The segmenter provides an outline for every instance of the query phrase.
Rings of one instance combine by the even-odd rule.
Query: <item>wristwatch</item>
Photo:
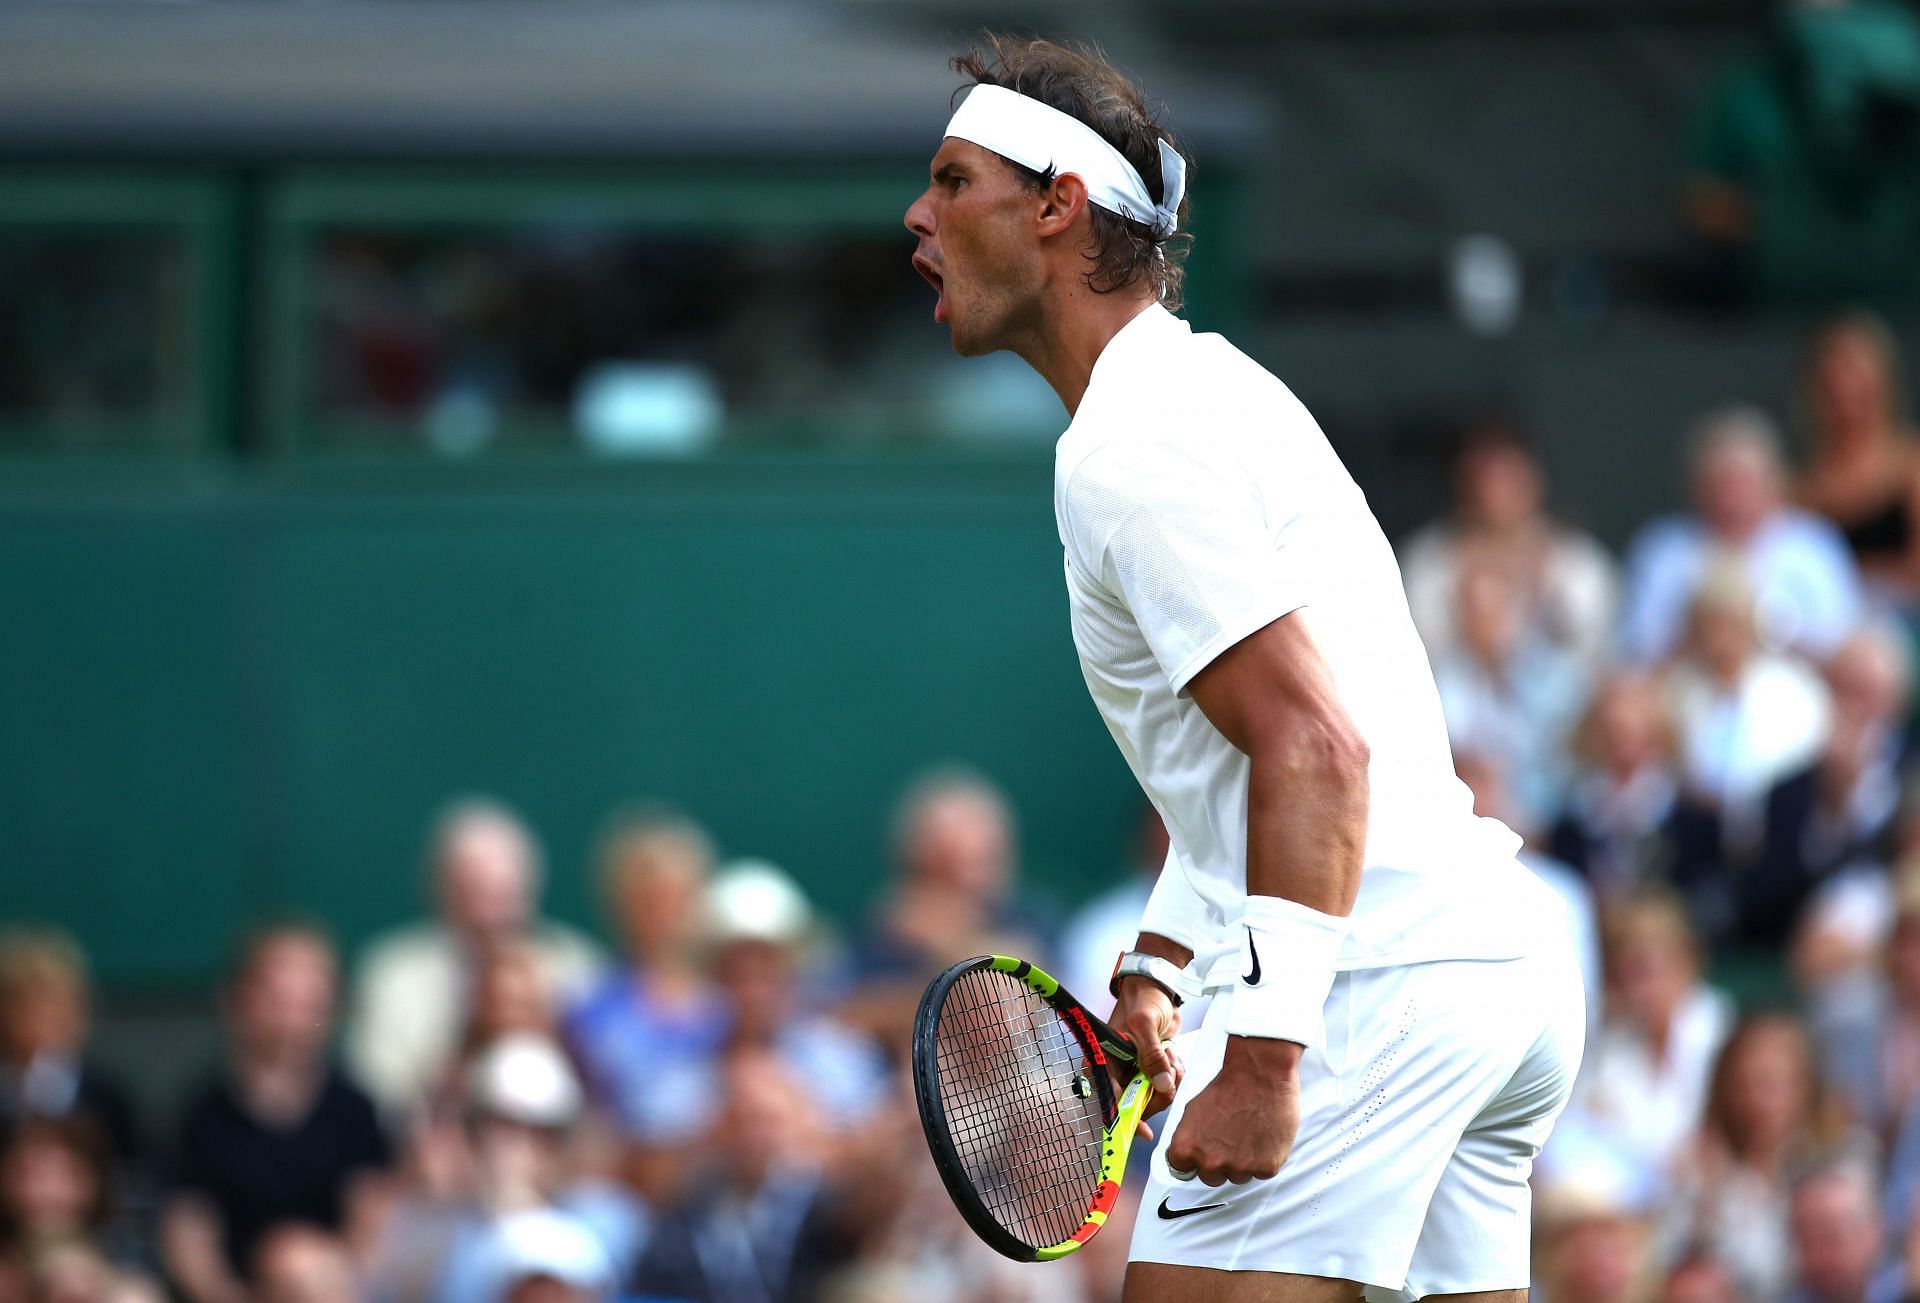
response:
[[[1183,968],[1162,957],[1137,951],[1126,951],[1119,955],[1109,983],[1109,993],[1118,998],[1120,979],[1132,976],[1144,978],[1165,992],[1176,1008],[1199,996],[1198,985]]]

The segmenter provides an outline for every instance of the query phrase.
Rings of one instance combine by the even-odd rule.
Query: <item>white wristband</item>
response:
[[[1321,1045],[1325,1040],[1324,1008],[1349,928],[1349,919],[1325,914],[1283,897],[1249,896],[1239,925],[1244,935],[1247,964],[1228,1001],[1225,1029],[1229,1035],[1287,1040],[1307,1046]]]

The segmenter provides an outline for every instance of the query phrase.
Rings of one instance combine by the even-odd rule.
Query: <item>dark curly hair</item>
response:
[[[1107,61],[1097,47],[989,33],[984,36],[985,49],[975,47],[951,60],[951,66],[974,83],[999,86],[1033,98],[1073,117],[1095,130],[1137,169],[1156,205],[1164,198],[1158,143],[1164,139],[1179,149],[1179,143],[1157,119],[1156,111],[1129,77]],[[1093,237],[1085,283],[1097,293],[1107,293],[1144,283],[1150,286],[1168,309],[1178,309],[1183,301],[1184,264],[1192,238],[1184,232],[1161,238],[1145,223],[1129,220],[1102,207],[1089,205]],[[1055,175],[1005,160],[1023,180],[1037,189],[1050,185]],[[1184,195],[1178,211],[1183,224],[1189,207]]]

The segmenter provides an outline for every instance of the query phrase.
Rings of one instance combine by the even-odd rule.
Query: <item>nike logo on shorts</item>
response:
[[[1249,927],[1249,949],[1251,956],[1251,969],[1244,977],[1245,982],[1251,986],[1258,986],[1261,976],[1261,967],[1254,936]]]
[[[1162,1219],[1172,1220],[1227,1206],[1224,1202],[1209,1203],[1180,1209],[1170,1208],[1170,1195],[1157,1207],[1157,1215]]]

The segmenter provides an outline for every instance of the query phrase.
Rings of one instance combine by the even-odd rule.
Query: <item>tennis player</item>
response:
[[[1131,950],[1117,962],[1115,1024],[1133,1037],[1170,1112],[1131,1249],[1127,1303],[1234,1303],[1453,1295],[1518,1300],[1529,1285],[1529,1171],[1568,1094],[1583,1046],[1583,994],[1563,910],[1515,859],[1520,840],[1498,822],[1477,818],[1453,771],[1439,701],[1390,548],[1362,495],[1308,412],[1281,382],[1220,338],[1179,319],[1187,163],[1134,84],[1093,54],[1043,41],[996,39],[953,64],[970,81],[905,223],[920,241],[912,262],[939,293],[934,312],[962,356],[1013,350],[1053,386],[1072,418],[1057,448],[1055,500],[1075,646],[1097,709],[1169,829],[1173,846]],[[1204,1026],[1168,1051],[1181,1003],[1203,989],[1214,995]]]

